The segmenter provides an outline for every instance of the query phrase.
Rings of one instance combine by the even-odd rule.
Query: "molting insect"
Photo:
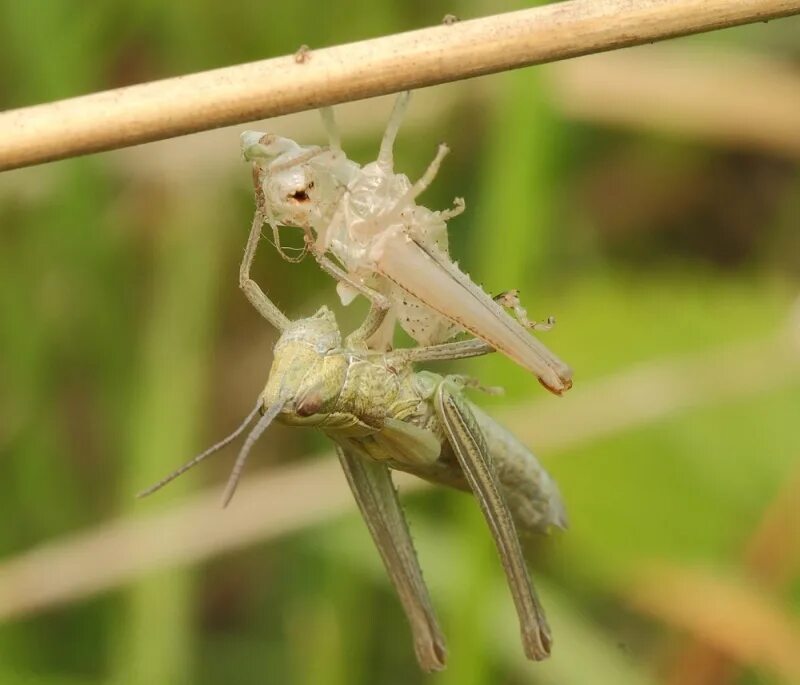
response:
[[[288,425],[318,428],[334,441],[343,470],[410,622],[417,660],[425,671],[441,670],[445,665],[446,648],[390,474],[390,469],[404,470],[427,480],[475,493],[496,544],[518,614],[524,650],[529,659],[547,658],[551,645],[550,631],[526,569],[517,531],[547,532],[552,526],[566,528],[566,514],[556,485],[528,448],[465,397],[464,388],[475,383],[461,376],[443,376],[413,369],[414,362],[471,357],[493,351],[488,345],[476,339],[384,352],[368,349],[366,342],[381,326],[387,311],[372,307],[364,323],[343,342],[333,314],[325,306],[311,317],[291,322],[262,294],[259,309],[269,314],[280,330],[268,381],[252,412],[233,433],[143,493],[149,495],[236,438],[255,420],[239,453],[223,496],[225,504],[230,501],[252,446],[274,419]]]
[[[376,306],[391,312],[370,346],[384,349],[391,339],[395,319],[422,346],[445,342],[464,329],[535,374],[546,388],[560,395],[572,386],[572,371],[527,330],[536,327],[525,319],[515,318],[468,277],[448,256],[447,221],[464,211],[464,200],[457,197],[451,210],[433,211],[415,203],[418,197],[433,181],[448,150],[443,143],[422,177],[413,184],[406,175],[394,172],[393,145],[410,96],[407,91],[398,97],[375,161],[361,166],[344,155],[331,108],[321,110],[329,137],[328,147],[304,146],[277,135],[251,131],[242,134],[243,157],[252,162],[257,208],[251,232],[251,243],[266,222],[272,229],[274,242],[284,258],[293,261],[280,247],[279,225],[303,229],[306,247],[324,270],[338,280],[337,289],[344,305],[362,293]]]

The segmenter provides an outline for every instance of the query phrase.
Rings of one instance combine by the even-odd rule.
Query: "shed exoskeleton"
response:
[[[445,342],[464,329],[535,374],[546,388],[559,395],[572,387],[572,370],[529,332],[531,328],[547,328],[529,323],[525,317],[512,317],[499,303],[469,278],[448,255],[447,221],[464,211],[464,200],[456,197],[453,208],[438,212],[417,204],[417,197],[431,184],[448,149],[441,143],[436,155],[420,179],[412,183],[406,175],[394,171],[393,146],[410,94],[406,92],[399,96],[385,132],[376,161],[361,166],[344,155],[330,109],[321,110],[331,139],[328,147],[304,146],[278,135],[249,131],[242,134],[243,157],[252,162],[257,207],[250,239],[257,241],[263,224],[271,225],[274,242],[283,256],[291,260],[280,247],[279,226],[296,227],[305,231],[305,249],[310,251],[323,269],[338,280],[337,289],[344,305],[360,293],[374,304],[391,312],[372,346],[382,348],[391,337],[395,318],[411,337],[423,346]]]

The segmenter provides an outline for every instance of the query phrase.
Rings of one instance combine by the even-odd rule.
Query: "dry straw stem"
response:
[[[86,532],[45,545],[0,564],[0,620],[7,620],[96,594],[125,583],[154,570],[196,562],[251,543],[280,536],[326,520],[354,508],[352,497],[333,453],[310,462],[271,470],[244,480],[231,507],[223,513],[219,507],[219,487],[214,487],[167,511],[115,521]],[[684,358],[647,364],[573,390],[568,402],[538,402],[507,411],[499,417],[526,441],[548,456],[572,447],[690,410],[772,391],[796,383],[800,373],[800,339],[784,335],[728,347]],[[423,482],[401,476],[399,480],[404,490],[425,486]]]
[[[776,589],[782,589],[788,586],[800,570],[800,462],[796,471],[780,491],[767,510],[754,534],[749,540],[743,555],[743,566],[751,576],[764,586]]]
[[[597,54],[541,67],[546,79],[543,93],[564,116],[601,124],[663,132],[706,142],[800,159],[800,127],[797,123],[800,106],[800,69],[786,61],[743,52],[662,44],[603,54]],[[228,126],[217,130],[120,150],[106,159],[123,173],[170,185],[220,181],[238,173],[242,161],[230,152],[239,134]],[[405,133],[412,136],[419,131],[430,140],[433,123],[444,121],[449,112],[477,107],[496,96],[499,81],[485,79],[442,90],[429,89],[418,92],[403,124]],[[394,100],[393,95],[342,105],[336,116],[344,138],[380,139]],[[267,130],[305,143],[324,138],[318,113],[311,111],[253,124],[254,130]],[[38,169],[14,172],[41,190],[44,176]]]
[[[546,72],[549,95],[560,112],[568,117],[629,128],[646,129],[736,147],[765,151],[778,156],[796,159],[800,158],[800,70],[790,62],[753,54],[716,49],[680,46],[672,44],[593,56],[553,65]]]
[[[706,570],[683,568],[660,563],[642,571],[630,583],[630,589],[626,593],[631,605],[639,611],[649,614],[674,627],[688,632],[738,663],[750,666],[767,668],[790,684],[800,682],[800,626],[767,595],[750,583]]]
[[[760,522],[746,544],[742,560],[742,571],[763,590],[768,590],[776,593],[785,589],[800,568],[800,546],[797,533],[797,527],[800,520],[800,461],[793,476],[787,480],[765,511]],[[694,639],[681,650],[673,661],[666,681],[667,685],[724,685],[735,682],[739,671],[739,665],[719,645],[720,640],[707,641],[707,637],[700,631],[695,631]],[[740,621],[747,617],[737,616]]]
[[[116,148],[323,106],[618,48],[800,13],[800,0],[575,0],[445,25],[108,91],[0,114],[0,170],[88,153]]]

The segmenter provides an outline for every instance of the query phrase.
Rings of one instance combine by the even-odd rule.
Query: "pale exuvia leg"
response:
[[[486,386],[478,379],[471,376],[460,374],[453,374],[448,377],[463,387],[474,389],[489,395],[500,395],[504,394],[504,389],[499,386]]]
[[[327,236],[329,232],[320,233],[316,241],[310,229],[306,229],[306,245],[322,269],[335,279],[346,284],[364,296],[374,305],[380,309],[388,310],[391,306],[390,300],[383,294],[350,276],[346,271],[327,256],[326,252],[328,245],[323,235]],[[347,214],[347,203],[341,201],[332,219],[331,224]]]
[[[449,147],[444,143],[440,143],[437,149],[437,153],[423,174],[403,196],[398,201],[393,208],[392,212],[404,209],[407,205],[411,203],[423,192],[428,188],[437,175],[444,157],[449,153]]]
[[[363,295],[373,304],[379,308],[386,310],[390,308],[391,304],[390,300],[385,296],[376,290],[367,286],[353,278],[324,254],[319,252],[312,246],[311,250],[316,260],[324,271],[336,279],[342,281],[356,290]]]
[[[438,211],[438,217],[442,220],[446,222],[461,214],[465,211],[465,203],[464,199],[460,197],[455,197],[453,203],[453,207],[450,209]]]
[[[545,322],[531,321],[528,319],[527,310],[523,307],[519,298],[519,289],[513,289],[499,294],[493,298],[495,302],[506,308],[512,309],[517,320],[524,326],[532,330],[541,331],[547,331],[551,330],[555,324],[555,317],[549,316]]]
[[[286,161],[281,163],[272,163],[269,168],[269,173],[274,174],[305,163],[324,152],[326,150],[318,146],[312,146],[301,155],[297,155]]]
[[[396,100],[381,142],[378,158],[378,163],[388,171],[393,171],[393,146],[407,108],[411,95],[411,91],[404,91],[398,95]]]
[[[410,534],[388,468],[383,464],[366,460],[347,451],[343,446],[337,445],[338,456],[360,510],[397,592],[411,627],[417,659],[422,669],[428,672],[441,670],[445,666],[446,648],[422,574]]]
[[[452,360],[475,357],[495,352],[495,348],[480,339],[470,339],[461,341],[449,342],[434,345],[411,348],[404,348],[395,350],[385,355],[389,364]]]
[[[347,200],[348,192],[344,187],[340,192],[338,198],[329,211],[328,215],[324,216],[321,224],[315,227],[316,238],[311,234],[311,250],[316,254],[323,254],[330,249],[330,242],[337,229],[344,221],[347,226],[348,206]]]
[[[374,222],[379,222],[387,226],[391,224],[407,208],[413,205],[416,198],[429,187],[437,175],[444,157],[449,153],[449,149],[446,144],[440,143],[437,149],[437,153],[423,174],[395,203],[385,214],[379,214],[371,220]]]
[[[329,142],[329,147],[333,152],[338,153],[342,152],[340,131],[335,120],[334,112],[332,107],[323,107],[319,110]]]
[[[380,307],[372,303],[365,319],[360,326],[351,333],[347,338],[345,343],[348,348],[355,347],[361,347],[366,345],[366,341],[376,333],[387,316],[388,310]]]
[[[247,298],[261,315],[280,331],[284,330],[291,324],[289,320],[264,293],[255,281],[250,278],[250,270],[254,259],[261,233],[261,229],[264,223],[262,214],[257,210],[254,216],[243,259],[240,268],[239,283]]]
[[[397,314],[395,310],[391,309],[386,312],[386,316],[374,333],[369,337],[365,341],[367,349],[388,352],[393,348],[394,333],[397,320]]]
[[[524,650],[529,659],[540,660],[546,658],[550,654],[551,637],[544,613],[532,587],[516,530],[510,512],[502,495],[482,431],[466,400],[448,388],[446,379],[440,384],[435,397],[436,409],[451,445],[470,487],[478,501],[490,529],[502,561],[519,619]]]

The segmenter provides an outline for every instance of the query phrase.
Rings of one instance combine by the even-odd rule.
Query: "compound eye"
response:
[[[313,182],[307,185],[306,188],[302,188],[297,190],[289,195],[286,199],[299,203],[304,203],[310,200],[308,192],[314,186]]]
[[[311,392],[302,398],[297,404],[295,410],[298,416],[305,417],[313,416],[319,412],[323,404],[323,400],[321,396],[318,392]]]

